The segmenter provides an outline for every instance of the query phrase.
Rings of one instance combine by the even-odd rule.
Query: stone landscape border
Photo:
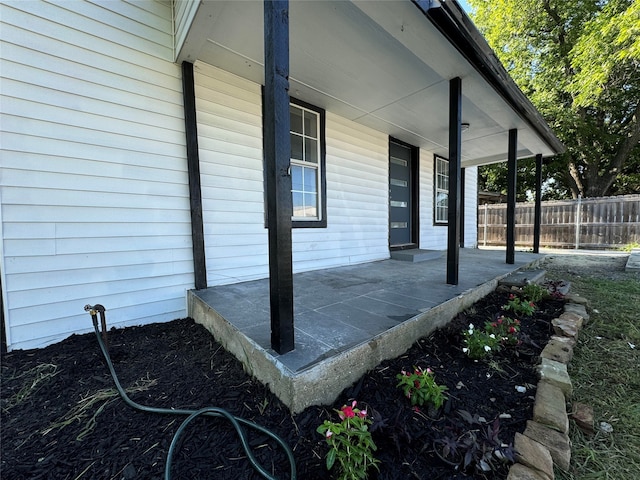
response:
[[[507,480],[555,480],[554,466],[565,471],[569,469],[571,454],[571,443],[568,435],[570,415],[578,427],[593,434],[593,412],[591,407],[573,402],[571,413],[567,414],[567,403],[571,401],[573,387],[567,369],[568,365],[572,358],[578,335],[584,324],[589,321],[588,300],[578,295],[568,294],[565,299],[564,313],[552,321],[554,333],[540,355],[540,363],[537,368],[539,380],[533,410],[533,419],[526,422],[527,426],[523,434],[516,433],[514,443],[516,453],[516,463],[511,466]]]

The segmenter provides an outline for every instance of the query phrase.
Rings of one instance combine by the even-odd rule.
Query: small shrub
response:
[[[438,385],[435,381],[433,372],[429,367],[425,370],[418,367],[414,367],[414,372],[409,372],[403,371],[395,376],[399,381],[397,387],[402,389],[405,396],[410,400],[412,405],[417,405],[422,406],[426,404],[431,404],[437,409],[441,407],[445,400],[445,392],[448,387]]]
[[[341,421],[335,422],[327,420],[317,428],[317,432],[323,435],[331,448],[326,458],[326,466],[329,471],[338,461],[339,480],[362,480],[367,478],[367,472],[372,466],[378,469],[379,460],[374,458],[373,453],[377,448],[372,438],[369,428],[373,422],[367,417],[367,411],[356,408],[357,402],[353,401],[351,406],[345,406],[336,411]]]
[[[544,298],[549,296],[549,293],[547,289],[535,283],[529,283],[522,288],[522,293],[525,299],[531,302],[537,303]]]
[[[482,330],[476,329],[473,324],[469,324],[469,328],[463,332],[464,340],[464,346],[461,350],[473,359],[484,359],[500,349],[500,340],[495,334]]]
[[[509,297],[508,303],[502,307],[503,310],[512,312],[517,315],[530,316],[535,312],[536,308],[535,302],[530,301],[522,300],[517,296],[512,293]]]
[[[501,316],[494,321],[485,323],[485,331],[490,334],[494,334],[499,339],[501,344],[505,346],[515,346],[521,343],[519,338],[520,326],[520,322],[519,320],[504,316]]]

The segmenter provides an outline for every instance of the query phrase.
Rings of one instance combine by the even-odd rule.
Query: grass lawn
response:
[[[547,277],[566,280],[572,283],[572,292],[579,294],[590,300],[593,310],[590,321],[581,333],[569,369],[574,388],[573,400],[593,406],[596,432],[593,436],[584,435],[572,422],[570,434],[572,445],[571,472],[556,471],[556,478],[563,480],[592,479],[635,480],[640,478],[640,277],[634,273],[610,272],[594,269],[587,271],[555,271],[553,266],[549,266]],[[614,427],[612,433],[606,433],[600,429],[600,422],[606,422]]]

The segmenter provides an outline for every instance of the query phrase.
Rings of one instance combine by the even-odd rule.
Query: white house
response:
[[[186,290],[269,277],[269,249],[264,164],[265,46],[263,2],[250,1],[134,0],[6,1],[0,3],[1,68],[0,253],[3,331],[8,349],[41,347],[92,327],[82,306],[98,299],[109,308],[109,324],[118,327],[186,317]],[[384,260],[397,248],[446,250],[449,228],[450,135],[463,130],[459,155],[463,182],[460,217],[464,219],[462,245],[476,246],[477,165],[517,158],[557,155],[564,148],[508,75],[455,1],[290,1],[289,10],[290,179],[291,183],[293,272]],[[453,81],[457,81],[462,117],[450,122]],[[197,149],[188,153],[189,138],[197,140]],[[193,113],[195,128],[185,127]],[[196,102],[189,107],[190,90]]]

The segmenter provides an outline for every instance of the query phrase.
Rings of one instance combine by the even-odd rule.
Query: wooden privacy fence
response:
[[[541,202],[540,247],[581,248],[594,249],[618,247],[632,243],[640,243],[640,195],[628,195],[624,196]],[[478,245],[484,246],[499,245],[506,245],[506,204],[493,204],[478,206]],[[534,229],[534,203],[516,203],[515,243],[519,246],[532,246]]]

